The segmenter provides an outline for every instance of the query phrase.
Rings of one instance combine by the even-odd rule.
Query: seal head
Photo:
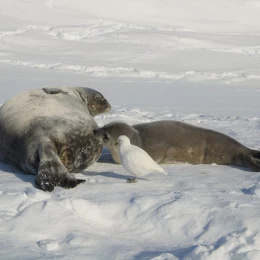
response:
[[[107,112],[108,112],[111,110],[111,106],[105,98],[101,93],[93,89],[89,88],[88,87],[86,92],[86,88],[76,88],[74,91],[74,92],[83,102],[87,104],[88,109],[92,117],[102,113]]]

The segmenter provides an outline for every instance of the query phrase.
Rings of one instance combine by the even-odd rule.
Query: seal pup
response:
[[[147,175],[150,173],[155,172],[159,172],[164,174],[167,175],[163,168],[156,163],[144,150],[137,146],[133,145],[131,145],[130,140],[127,136],[123,135],[122,135],[118,137],[117,141],[120,157],[121,162],[124,169],[128,171],[128,172],[136,177],[132,179],[128,179],[127,182],[130,183],[136,183],[137,181],[137,177],[142,177]]]
[[[75,88],[66,87],[62,88],[47,88],[27,91],[17,95],[6,102],[0,109],[0,160],[6,163],[14,165],[27,173],[35,174],[37,187],[45,191],[52,191],[56,185],[66,188],[72,188],[85,180],[77,180],[70,172],[80,172],[92,164],[99,158],[102,148],[102,144],[93,136],[93,129],[99,128],[98,127],[93,117],[110,110],[111,106],[101,93],[93,89],[87,88]]]
[[[95,136],[103,142],[104,146],[108,148],[111,154],[113,159],[116,163],[121,164],[120,156],[116,144],[117,138],[121,135],[125,135],[130,139],[131,143],[145,150],[152,158],[156,163],[179,163],[202,164],[208,164],[215,163],[221,165],[232,165],[249,168],[255,171],[260,171],[260,152],[246,147],[232,138],[219,132],[194,126],[186,123],[168,120],[137,124],[132,126],[122,122],[112,122],[94,131]]]

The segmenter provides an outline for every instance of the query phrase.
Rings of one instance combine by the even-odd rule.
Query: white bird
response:
[[[128,179],[128,181],[126,182],[134,183],[138,180],[135,179],[138,177],[142,177],[150,173],[155,172],[159,172],[164,174],[167,175],[163,168],[156,163],[143,149],[134,145],[131,145],[130,140],[127,136],[123,135],[122,135],[118,137],[117,142],[119,146],[119,152],[122,165],[128,172],[136,177],[132,179]]]

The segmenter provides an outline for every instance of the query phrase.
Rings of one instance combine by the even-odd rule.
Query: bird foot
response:
[[[136,183],[137,181],[137,179],[135,178],[131,179],[127,179],[127,183]]]

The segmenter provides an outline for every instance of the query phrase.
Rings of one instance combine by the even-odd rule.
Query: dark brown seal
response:
[[[132,144],[140,147],[144,150],[158,163],[180,163],[203,164],[209,164],[214,163],[222,165],[232,165],[246,167],[256,171],[260,171],[260,152],[246,147],[232,138],[224,134],[215,131],[194,126],[181,122],[167,120],[155,122],[138,124],[131,126],[122,122],[113,122],[95,130],[95,134],[104,144],[110,151],[113,159],[116,163],[120,164],[120,157],[118,152],[118,148],[115,144],[119,135],[124,135],[128,136]]]

